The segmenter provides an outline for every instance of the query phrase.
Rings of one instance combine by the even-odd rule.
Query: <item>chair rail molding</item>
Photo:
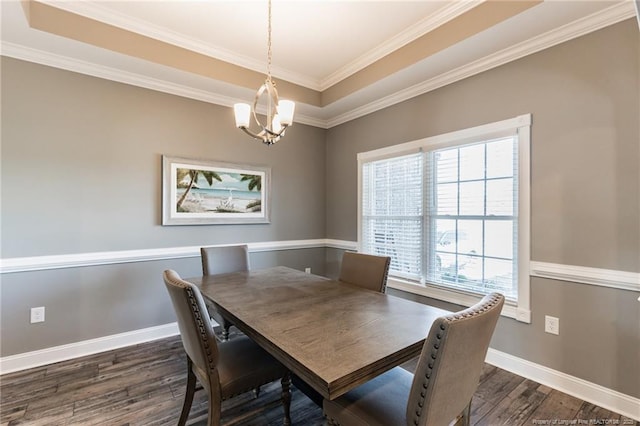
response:
[[[17,273],[43,270],[93,266],[174,259],[200,257],[200,246],[211,246],[211,244],[203,244],[196,246],[189,246],[101,252],[78,253],[72,254],[8,258],[0,259],[0,274]],[[292,250],[314,248],[323,248],[329,246],[338,246],[340,242],[331,242],[334,240],[318,239],[308,239],[306,240],[270,241],[262,242],[251,242],[247,243],[250,252],[260,252],[284,250]],[[231,244],[244,244],[243,241],[225,244],[217,244],[221,246]]]
[[[640,292],[640,273],[613,270],[579,266],[532,261],[530,264],[530,275],[536,277],[587,284],[618,289],[631,291]]]
[[[0,259],[0,274],[18,273],[34,271],[115,264],[199,257],[201,245],[193,246],[98,252],[8,258]],[[640,292],[640,273],[542,262],[530,261],[530,276],[600,286],[636,292]],[[299,240],[252,242],[247,243],[250,252],[263,252],[285,250],[293,250],[315,248],[329,248],[343,250],[357,250],[358,244],[354,241],[331,239],[307,239]],[[242,241],[228,244],[242,244]]]

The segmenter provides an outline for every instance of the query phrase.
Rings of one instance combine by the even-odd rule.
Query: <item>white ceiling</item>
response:
[[[322,91],[435,28],[478,5],[478,1],[441,1],[273,0],[273,73],[275,78],[289,81],[314,90]],[[633,1],[548,0],[515,16],[324,107],[299,104],[296,121],[323,127],[329,127],[562,42],[634,16]],[[173,44],[260,72],[266,71],[267,2],[263,0],[159,1],[55,1],[47,0],[43,3]],[[128,56],[30,28],[19,1],[0,2],[2,46],[1,54],[224,105],[252,99],[254,91]]]

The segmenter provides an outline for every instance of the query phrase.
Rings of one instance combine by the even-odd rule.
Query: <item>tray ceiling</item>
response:
[[[296,121],[325,128],[330,127],[587,33],[635,16],[633,1],[394,1],[371,1],[273,0],[273,74],[282,96],[298,102]],[[2,1],[2,55],[45,64],[227,106],[239,101],[250,101],[264,78],[266,67],[267,5],[265,0],[205,1],[73,1]]]

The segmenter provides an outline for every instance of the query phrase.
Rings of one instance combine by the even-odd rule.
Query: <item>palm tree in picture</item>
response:
[[[249,191],[253,191],[255,188],[257,191],[261,191],[262,184],[262,180],[260,175],[245,174],[241,174],[241,181],[248,181],[248,187]],[[261,200],[257,200],[250,203],[246,206],[246,209],[252,212],[261,212]]]
[[[211,171],[198,170],[190,169],[185,169],[177,168],[177,184],[180,186],[187,176],[189,177],[189,181],[186,185],[186,189],[185,191],[177,202],[176,206],[176,210],[180,211],[182,205],[187,197],[187,196],[196,183],[200,174],[204,177],[210,186],[212,185],[214,179],[221,182],[222,180],[218,173]]]
[[[257,189],[257,191],[261,191],[261,184],[262,184],[260,175],[245,174],[241,174],[241,181],[249,181],[248,186],[249,191],[254,191],[252,190]]]

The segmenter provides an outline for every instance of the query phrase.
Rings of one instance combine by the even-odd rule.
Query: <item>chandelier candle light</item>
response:
[[[248,103],[238,103],[234,104],[234,110],[236,126],[252,137],[268,145],[272,145],[282,138],[284,135],[286,128],[293,124],[293,118],[295,107],[295,102],[288,100],[279,100],[276,88],[271,76],[272,49],[271,34],[271,0],[268,1],[268,31],[267,76],[265,82],[257,91],[253,104],[253,109]],[[258,103],[263,94],[266,94],[266,124],[262,124],[257,116],[257,109]],[[257,133],[252,132],[249,128],[251,114],[261,130]]]

